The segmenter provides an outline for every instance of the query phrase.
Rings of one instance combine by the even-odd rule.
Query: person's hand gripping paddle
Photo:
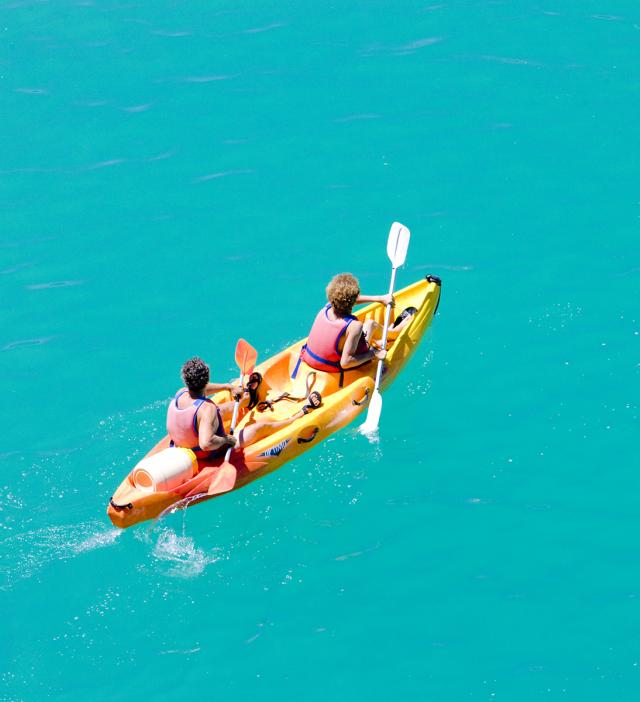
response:
[[[229,461],[232,448],[230,446],[226,453],[224,461],[211,482],[207,491],[208,495],[214,495],[229,491],[234,487],[237,476],[237,470]],[[257,352],[248,342],[240,338],[236,346],[235,359],[240,371],[240,385],[244,385],[244,376],[249,375],[253,372],[257,359]],[[239,407],[240,397],[236,397],[235,401],[229,434],[233,435],[237,422]]]
[[[390,228],[387,245],[387,252],[392,265],[391,278],[389,290],[389,295],[393,294],[397,269],[405,263],[410,237],[410,230],[398,222],[394,222]],[[383,360],[379,360],[376,373],[374,390],[368,408],[368,412],[365,421],[360,427],[360,432],[366,435],[374,434],[377,430],[382,409],[382,397],[379,390],[382,374]],[[388,303],[386,307],[381,345],[381,349],[386,349],[386,345],[392,305]]]

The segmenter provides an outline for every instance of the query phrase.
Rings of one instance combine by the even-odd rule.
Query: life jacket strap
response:
[[[296,365],[291,375],[291,379],[295,379],[297,375],[302,359],[303,352],[305,351],[315,360],[326,365],[336,368],[339,373],[339,387],[342,388],[344,383],[344,371],[339,362],[330,361],[316,354],[308,348],[308,344],[304,344],[301,349]]]
[[[295,379],[297,376],[298,371],[302,360],[302,355],[306,348],[307,350],[307,344],[304,344],[301,349],[298,358],[297,362],[291,375],[291,379]]]

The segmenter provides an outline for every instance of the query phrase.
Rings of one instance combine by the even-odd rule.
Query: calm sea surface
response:
[[[329,700],[554,700],[627,702],[640,699],[640,452],[638,446],[640,379],[640,6],[627,0],[457,0],[247,1],[213,0],[4,0],[0,5],[0,420],[4,438],[0,453],[0,701],[11,702],[258,700],[325,702]],[[105,504],[127,471],[164,432],[165,404],[178,385],[180,364],[194,353],[207,358],[220,382],[232,377],[235,340],[246,336],[264,358],[306,334],[330,276],[345,269],[358,274],[365,292],[378,295],[388,288],[387,231],[396,218],[412,229],[412,240],[400,287],[430,272],[443,278],[441,310],[412,361],[385,397],[379,444],[370,444],[351,427],[247,490],[121,533],[106,519]]]

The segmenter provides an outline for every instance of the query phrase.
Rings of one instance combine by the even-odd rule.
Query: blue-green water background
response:
[[[0,352],[2,451],[0,455],[0,700],[463,700],[637,700],[640,693],[640,611],[638,427],[640,313],[639,160],[640,12],[637,3],[620,0],[250,2],[165,0],[58,2],[18,0],[0,5]],[[105,503],[130,466],[162,435],[166,400],[179,384],[179,364],[195,352],[210,360],[219,381],[231,377],[236,338],[245,335],[265,357],[305,334],[332,273],[351,269],[369,294],[385,292],[388,282],[385,236],[394,218],[412,228],[412,241],[400,286],[430,271],[444,279],[441,309],[411,364],[385,396],[380,443],[372,446],[350,428],[254,486],[155,524],[118,533],[105,517]]]

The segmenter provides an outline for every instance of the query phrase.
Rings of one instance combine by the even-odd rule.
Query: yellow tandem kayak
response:
[[[305,399],[272,402],[286,393],[291,398],[306,398],[310,390],[317,390],[322,396],[321,406],[266,437],[231,453],[230,461],[238,471],[233,491],[273,471],[308,450],[351,422],[366,409],[374,388],[376,364],[372,363],[344,372],[343,387],[339,387],[339,374],[314,370],[301,361],[295,380],[290,377],[298,362],[303,339],[255,367],[264,376],[260,388],[260,405],[243,415],[235,432],[259,420],[273,421],[290,417],[304,405]],[[135,486],[133,469],[122,482],[110,500],[107,510],[108,515],[114,525],[123,528],[156,517],[178,503],[186,506],[219,496],[206,494],[208,487],[216,477],[223,459],[194,461],[192,475],[170,490],[154,491],[148,487]],[[389,340],[381,391],[388,386],[407,362],[425,333],[438,307],[441,287],[439,278],[429,275],[394,294],[397,312],[413,306],[417,311],[395,339]],[[371,304],[354,313],[359,320],[373,319],[382,326],[385,310],[381,304]],[[169,447],[168,435],[147,454],[145,460]],[[231,400],[228,391],[212,396],[215,403]]]

